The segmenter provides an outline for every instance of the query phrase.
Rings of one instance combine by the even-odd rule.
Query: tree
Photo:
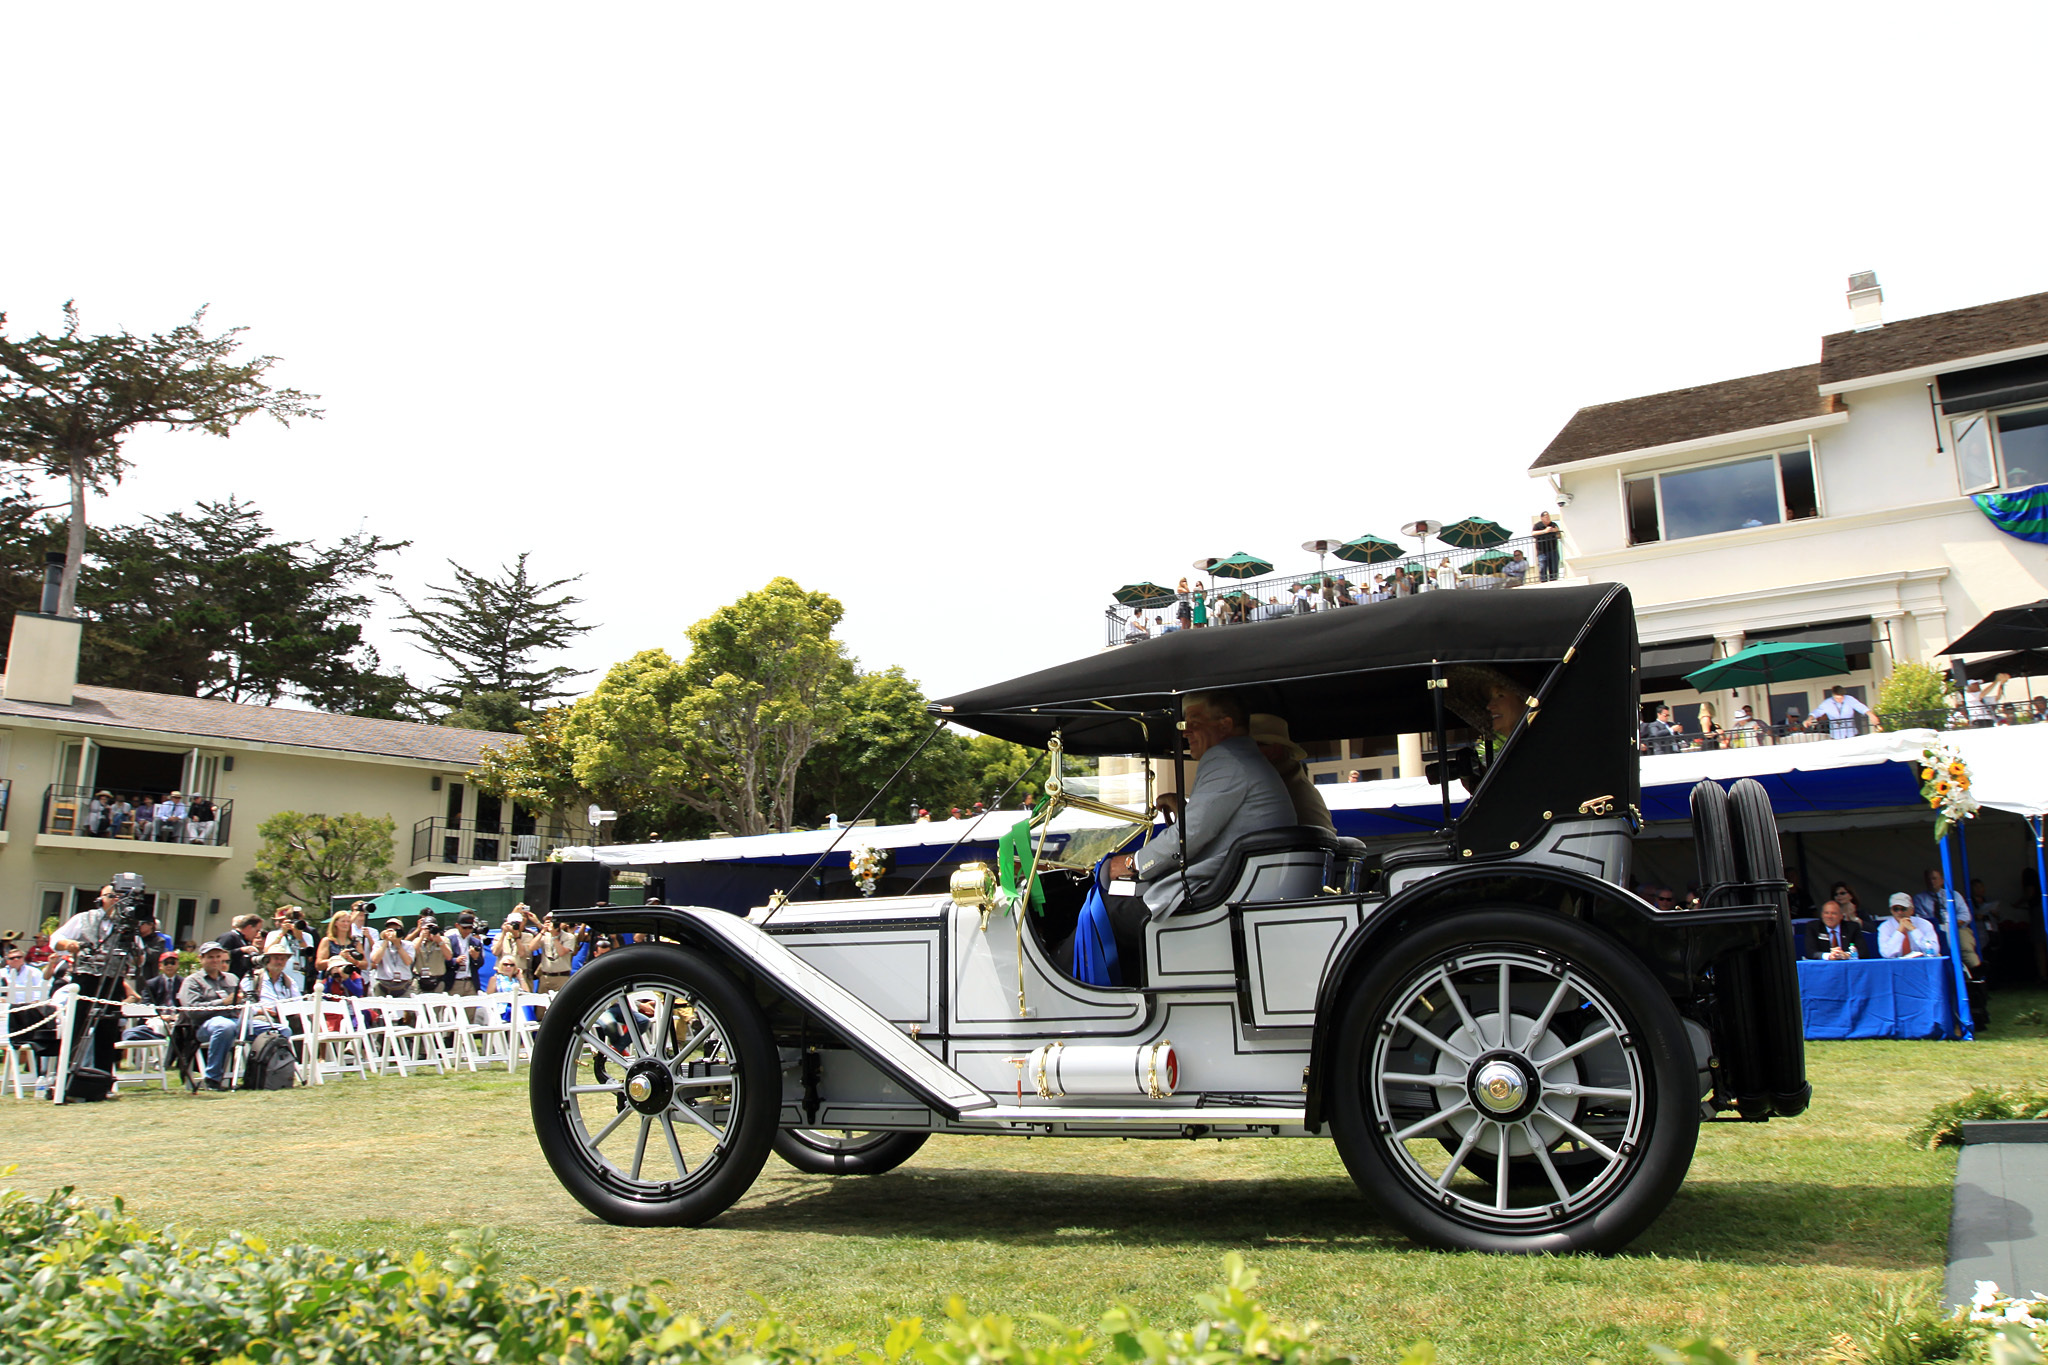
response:
[[[834,813],[849,821],[911,756],[935,727],[919,685],[896,666],[874,673],[855,672],[841,685],[837,700],[846,715],[837,735],[815,746],[803,762],[793,807],[797,822],[815,826]],[[871,814],[882,823],[903,823],[914,817],[915,802],[956,804],[967,790],[966,742],[949,728],[936,735]]]
[[[831,635],[844,610],[829,594],[807,592],[788,578],[778,578],[689,628],[693,651],[681,662],[662,649],[645,650],[611,669],[591,694],[567,709],[556,728],[521,727],[525,738],[484,769],[485,788],[537,801],[543,792],[560,791],[566,770],[578,788],[673,833],[694,813],[735,834],[756,834],[791,825],[800,768],[814,747],[838,734],[847,714],[839,695],[853,674],[842,647]]]
[[[321,418],[312,396],[294,389],[271,389],[264,379],[278,358],[265,355],[238,363],[229,360],[246,328],[232,328],[212,338],[203,334],[204,307],[170,333],[139,337],[127,332],[98,336],[82,336],[75,304],[65,303],[65,328],[56,335],[37,334],[18,342],[4,336],[5,315],[0,313],[0,459],[32,468],[68,482],[70,516],[58,615],[75,615],[78,580],[86,547],[86,491],[105,494],[130,467],[121,445],[138,429],[149,425],[225,436],[246,417],[262,413],[288,425],[291,418]]]
[[[349,813],[333,816],[282,810],[263,822],[257,830],[263,842],[244,881],[261,905],[300,904],[316,919],[325,918],[333,896],[370,889],[390,876],[393,863],[395,824],[391,817]]]
[[[148,518],[141,525],[95,531],[81,598],[82,611],[95,623],[81,667],[82,680],[107,685],[270,705],[290,694],[323,709],[396,718],[412,718],[420,709],[403,677],[383,672],[376,650],[362,643],[362,626],[372,603],[364,584],[383,578],[378,559],[405,546],[360,531],[329,545],[279,539],[254,508],[231,497],[225,502],[199,502],[195,512]]]
[[[535,713],[523,705],[518,695],[508,691],[463,692],[456,708],[441,716],[439,723],[445,726],[502,733],[517,733],[521,724],[533,720]]]
[[[563,666],[539,667],[535,655],[560,650],[593,627],[576,623],[567,611],[583,601],[565,593],[550,598],[549,594],[580,580],[580,576],[539,583],[528,575],[528,553],[521,553],[513,564],[501,567],[498,577],[485,577],[449,560],[455,580],[453,587],[430,586],[425,609],[399,598],[407,625],[397,628],[421,641],[421,647],[452,671],[437,681],[434,699],[451,708],[463,706],[469,694],[510,693],[527,714],[574,694],[560,685],[585,673]]]

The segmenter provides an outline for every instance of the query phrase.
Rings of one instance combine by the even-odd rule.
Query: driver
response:
[[[1131,853],[1117,855],[1108,866],[1111,880],[1136,877],[1143,900],[1110,907],[1121,945],[1125,929],[1140,930],[1145,919],[1166,917],[1188,896],[1200,892],[1221,867],[1228,849],[1241,835],[1295,824],[1295,809],[1285,783],[1251,738],[1247,712],[1241,701],[1229,692],[1190,692],[1182,703],[1187,747],[1199,766],[1180,820]],[[1160,803],[1178,805],[1178,798],[1170,793]]]

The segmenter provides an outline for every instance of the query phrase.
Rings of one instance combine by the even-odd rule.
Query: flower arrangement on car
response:
[[[855,845],[850,852],[850,871],[853,879],[863,895],[872,896],[885,869],[885,858],[883,852],[867,845]]]

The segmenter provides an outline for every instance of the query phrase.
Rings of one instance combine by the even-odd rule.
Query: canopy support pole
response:
[[[1973,1041],[1974,1035],[1967,995],[1967,984],[1962,959],[1952,880],[1952,862],[1948,837],[1939,840],[1944,882],[1943,902],[1946,914],[1955,1003],[1955,1016],[1963,1041]]]
[[[2048,932],[2048,851],[2044,851],[2044,817],[2038,815],[2027,818],[2036,842],[2037,878],[2037,890],[2040,894],[2044,932]]]

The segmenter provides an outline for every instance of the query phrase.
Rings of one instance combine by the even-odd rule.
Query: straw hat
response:
[[[1287,721],[1282,717],[1268,713],[1253,713],[1249,718],[1250,736],[1256,745],[1278,747],[1286,751],[1291,758],[1298,762],[1306,760],[1306,751],[1292,741]]]

